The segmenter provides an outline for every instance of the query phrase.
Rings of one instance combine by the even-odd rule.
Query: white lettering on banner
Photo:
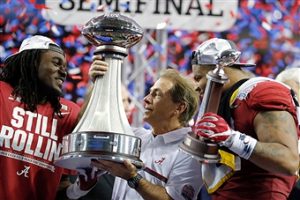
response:
[[[36,158],[40,158],[50,162],[58,158],[61,152],[62,148],[62,144],[57,142],[58,138],[56,134],[57,126],[57,119],[49,120],[47,116],[43,116],[39,114],[33,113],[29,111],[25,111],[24,109],[19,107],[15,107],[12,113],[11,126],[5,125],[0,126],[0,147],[15,151],[15,153],[19,152],[26,155],[33,156]]]
[[[44,10],[44,17],[53,20],[55,23],[65,25],[82,25],[89,21],[91,18],[102,15],[108,12],[119,12],[135,20],[141,27],[148,29],[155,29],[157,25],[166,22],[168,22],[171,28],[178,29],[183,29],[205,31],[225,31],[232,27],[235,23],[238,9],[238,0],[88,0],[65,0],[63,1],[45,0],[46,5],[49,9]],[[96,11],[98,7],[103,7],[104,9]]]

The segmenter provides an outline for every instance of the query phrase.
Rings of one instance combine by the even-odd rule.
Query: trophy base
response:
[[[180,149],[181,150],[186,153],[190,155],[195,159],[199,160],[200,162],[207,163],[218,163],[220,160],[220,156],[218,152],[218,145],[209,141],[203,141],[197,136],[192,132],[189,132],[185,138],[182,144],[179,145]]]
[[[85,132],[72,133],[63,137],[63,150],[62,154],[59,158],[54,161],[55,165],[65,168],[75,170],[81,168],[91,168],[91,159],[102,160],[107,160],[122,163],[127,159],[139,169],[142,169],[144,166],[143,162],[139,159],[141,142],[140,138],[134,136],[116,133],[104,132],[87,131]]]

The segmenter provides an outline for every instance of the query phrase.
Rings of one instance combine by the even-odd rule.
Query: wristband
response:
[[[224,142],[220,145],[222,145],[230,149],[230,150],[238,155],[243,158],[247,160],[249,159],[256,145],[257,141],[256,139],[252,137],[242,133],[235,131],[232,130],[232,134],[234,134]]]
[[[66,194],[69,199],[77,199],[87,194],[93,187],[88,190],[81,190],[80,187],[78,179],[77,179],[75,183],[71,184],[68,188],[67,187]]]

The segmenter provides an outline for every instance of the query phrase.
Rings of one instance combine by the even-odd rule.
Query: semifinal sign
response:
[[[202,31],[211,31],[218,32],[227,30],[233,26],[236,20],[238,8],[238,0],[65,0],[61,1],[57,0],[45,0],[47,8],[45,15],[56,23],[63,25],[83,25],[92,18],[103,14],[107,12],[119,12],[128,17],[133,19],[145,29],[152,29],[159,28],[158,26],[166,22],[170,28],[177,29],[195,30]]]

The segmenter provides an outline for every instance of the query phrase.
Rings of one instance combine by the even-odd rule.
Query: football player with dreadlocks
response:
[[[54,160],[60,155],[62,148],[62,137],[66,134],[71,133],[78,120],[80,108],[74,103],[61,97],[63,93],[62,87],[67,75],[67,64],[64,52],[60,46],[47,37],[37,35],[28,38],[23,41],[18,52],[10,56],[5,60],[3,68],[0,75],[0,176],[0,199],[19,200],[19,199],[42,200],[51,200],[55,199],[58,188],[64,170],[54,165]],[[96,183],[97,179],[89,174],[89,179],[79,178],[79,182],[69,185],[64,192],[65,196],[69,198],[75,199],[87,193],[92,186]],[[106,63],[95,59],[90,69],[90,75],[93,79],[94,77],[102,74],[101,69],[106,67]]]

